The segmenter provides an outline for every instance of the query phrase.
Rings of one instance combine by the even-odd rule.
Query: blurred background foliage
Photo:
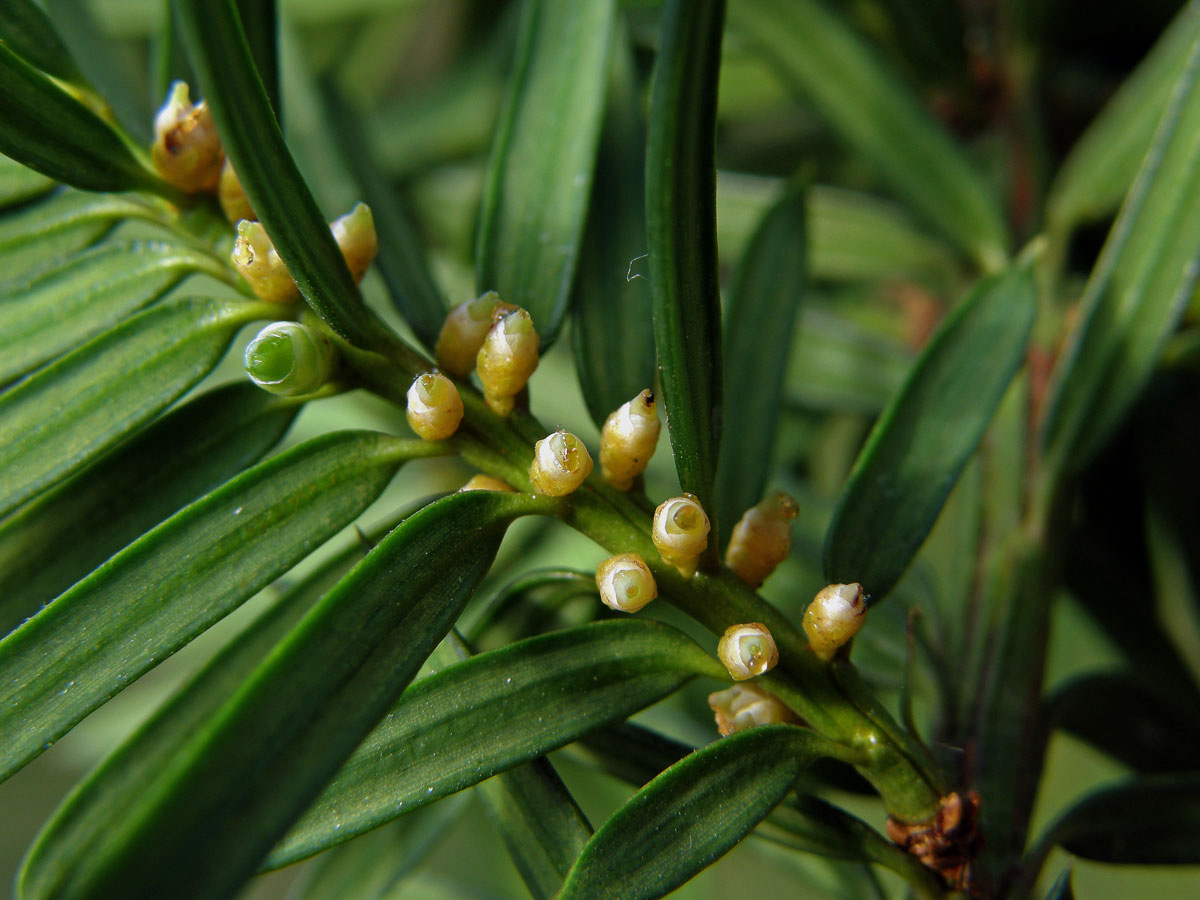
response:
[[[821,579],[820,549],[832,505],[874,418],[899,386],[918,349],[973,277],[968,263],[891,197],[861,160],[848,153],[771,62],[732,34],[725,41],[718,120],[718,243],[724,284],[760,217],[802,160],[807,165],[811,287],[796,329],[782,408],[774,483],[802,501],[792,557],[762,593],[795,617]],[[435,278],[452,303],[473,294],[472,252],[484,167],[515,38],[516,3],[487,0],[282,0],[280,26],[282,116],[290,147],[324,211],[346,210],[362,194],[339,140],[345,107],[361,116],[364,140],[394,189],[407,198],[431,253]],[[1019,239],[1038,232],[1049,178],[1085,129],[1183,6],[1170,0],[1007,0],[843,0],[834,4],[997,180]],[[263,608],[265,597],[247,605],[91,716],[49,752],[0,787],[0,884],[8,882],[30,840],[66,791],[222,643]],[[166,26],[159,0],[47,0],[45,5],[82,66],[110,99],[130,133],[145,136],[171,75],[153,48]],[[878,607],[856,645],[855,660],[873,685],[895,702],[905,678],[904,624],[910,608],[922,611],[917,637],[936,644],[942,631],[935,598],[964,590],[972,574],[962,526],[979,500],[982,472],[969,466],[933,533],[889,603]],[[427,809],[417,817],[445,817],[440,839],[416,874],[391,895],[436,900],[441,896],[522,897],[525,889],[470,791],[460,802]],[[784,853],[766,841],[749,841],[675,895],[698,900],[742,896],[744,867],[768,873],[755,892],[793,897],[857,897],[868,883],[862,869]],[[546,566],[589,569],[605,554],[566,526],[539,520],[515,525],[466,622],[516,574]],[[1069,591],[1056,606],[1047,688],[1121,663],[1122,653]],[[1033,833],[1073,799],[1127,771],[1123,764],[1061,732],[1052,737]],[[1115,867],[1076,861],[1075,891],[1082,898],[1200,896],[1200,868]],[[574,374],[569,341],[559,341],[530,383],[538,416],[596,445],[599,438]],[[1133,450],[1119,439],[1095,469],[1096,531],[1110,541],[1131,528],[1139,545],[1142,497],[1121,495]],[[341,426],[397,428],[397,411],[369,394],[357,392],[307,405],[286,439],[288,446]],[[405,469],[362,521],[366,529],[416,498],[458,488],[468,472],[453,460]],[[702,744],[713,736],[704,685],[698,684],[638,717],[673,736]],[[601,822],[627,795],[627,788],[581,764],[571,748],[554,754],[554,763],[593,822]],[[1110,205],[1076,231],[1066,251],[1067,294],[1074,294],[1093,263],[1115,211]],[[652,61],[658,10],[654,1],[624,2],[643,80]],[[313,860],[256,880],[246,897],[281,897],[312,874]],[[651,497],[675,492],[670,453],[660,450],[646,476]],[[913,679],[917,721],[929,719],[929,684],[947,675],[928,665]],[[362,287],[375,310],[390,312],[380,272],[373,268]],[[579,614],[571,590],[543,599],[567,622]],[[841,792],[838,801],[876,822],[878,806]],[[234,357],[210,376],[207,386],[242,375]],[[1051,881],[1067,861],[1059,850],[1044,870]],[[645,262],[634,258],[620,278],[641,278]],[[1182,647],[1194,671],[1200,670],[1200,645]],[[327,555],[360,539],[351,531],[325,549]],[[881,874],[886,896],[902,894],[902,885]],[[672,622],[694,633],[694,626],[676,615]],[[147,226],[122,225],[134,237]],[[174,290],[191,293],[191,279]]]

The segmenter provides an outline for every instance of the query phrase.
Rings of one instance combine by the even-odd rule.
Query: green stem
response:
[[[972,779],[982,797],[981,823],[986,845],[976,863],[980,882],[999,896],[1007,896],[1019,871],[1013,865],[1025,844],[1044,759],[1047,735],[1041,705],[1053,599],[1059,583],[1058,562],[1070,519],[1071,484],[1059,474],[1062,468],[1043,464],[1036,472],[1029,511],[1021,529],[999,551],[989,574],[994,658],[984,675],[973,740],[981,753]]]
[[[850,663],[823,664],[809,650],[805,635],[785,616],[727,570],[703,571],[685,580],[674,567],[663,562],[651,538],[652,519],[637,499],[612,488],[596,473],[581,488],[560,502],[558,517],[612,553],[637,552],[652,570],[662,595],[717,636],[736,623],[761,622],[770,629],[780,652],[780,664],[764,681],[818,732],[854,750],[860,771],[879,791],[891,816],[909,824],[932,821],[945,788],[943,777],[920,745],[898,725],[867,690]],[[532,443],[549,433],[527,410],[517,409],[506,419],[489,411],[479,392],[463,380],[456,382],[466,413],[459,434],[450,440],[468,462],[524,492],[532,489],[527,470],[533,458]],[[380,354],[339,343],[347,364],[356,371],[369,388],[403,407],[411,378],[434,367],[421,354],[396,339]]]

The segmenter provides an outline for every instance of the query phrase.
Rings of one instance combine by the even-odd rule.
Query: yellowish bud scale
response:
[[[506,416],[511,412],[515,396],[522,390],[539,363],[538,351],[540,340],[528,312],[520,308],[498,303],[493,315],[493,320],[476,358],[476,368],[487,404],[498,414]]]
[[[189,86],[183,81],[174,81],[168,98],[155,117],[155,139],[151,149],[151,160],[156,170],[164,180],[189,193],[216,190],[221,170],[224,154],[220,139],[206,103],[191,104]]]
[[[474,369],[477,356],[491,326],[493,313],[499,298],[495,291],[488,291],[479,297],[456,305],[447,316],[435,346],[435,358],[443,370],[458,378],[464,378]]]
[[[534,458],[528,471],[536,493],[551,496],[562,496],[572,493],[584,482],[593,469],[593,461],[586,447],[580,439],[571,433],[559,430],[537,442],[534,447]]]
[[[415,378],[407,393],[407,421],[415,432],[424,440],[433,441],[448,439],[456,432],[463,418],[464,408],[459,392],[452,381],[440,373],[425,373]]]
[[[730,626],[725,632],[718,644],[718,656],[734,680],[741,681],[763,674],[775,666],[779,657],[775,642],[768,628],[760,623],[748,623]]]
[[[686,494],[664,501],[656,510],[653,522],[652,538],[664,561],[673,566],[686,578],[694,577],[700,558],[707,546],[710,523],[708,516],[694,495]]]
[[[782,491],[776,491],[744,514],[734,528],[726,551],[725,562],[744,583],[757,588],[789,554],[791,545],[791,533],[790,524],[799,511],[795,500]]]
[[[785,704],[774,695],[762,689],[753,683],[736,684],[725,690],[709,694],[708,703],[714,714],[719,733],[726,736],[760,725],[786,723],[800,723],[800,718]]]
[[[271,302],[287,303],[299,299],[299,291],[285,264],[276,251],[265,229],[260,223],[243,220],[237,226],[237,237],[231,255],[233,264],[259,298]]]
[[[221,170],[217,189],[218,199],[222,209],[228,220],[232,223],[236,223],[242,220],[257,221],[257,217],[244,191],[230,160],[227,157]]]
[[[492,476],[484,474],[476,474],[463,485],[458,492],[463,492],[481,490],[503,492],[514,492],[513,488],[505,482]]]
[[[849,642],[864,624],[867,610],[861,583],[829,585],[818,592],[804,613],[802,624],[812,650],[823,662],[832,660],[840,648]]]
[[[289,271],[275,249],[264,227],[259,222],[242,219],[237,225],[238,236],[231,255],[232,262],[257,296],[270,302],[290,302],[299,298],[299,291]],[[350,213],[336,220],[330,228],[356,281],[360,280],[379,249],[370,209],[360,202]]]
[[[654,577],[643,558],[635,553],[625,553],[608,558],[598,565],[596,572],[596,582],[599,589],[602,602],[615,611],[630,613],[637,612],[658,596],[658,591]]]
[[[656,447],[661,428],[652,391],[645,390],[607,417],[601,433],[600,456],[602,475],[615,489],[626,491],[632,487],[634,479],[644,471]]]
[[[379,245],[372,212],[366,204],[360,202],[348,213],[335,220],[331,225],[331,231],[341,251],[349,269],[356,283],[360,282],[368,268],[377,255]]]

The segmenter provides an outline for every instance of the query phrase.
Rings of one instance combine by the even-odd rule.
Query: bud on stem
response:
[[[476,359],[491,326],[493,312],[498,302],[498,295],[492,290],[477,298],[457,304],[447,316],[435,346],[435,357],[439,366],[445,371],[458,378],[465,378],[475,367]]]
[[[602,601],[609,607],[617,611],[631,613],[639,611],[657,596],[657,585],[652,573],[642,557],[635,553],[625,553],[605,559],[596,569],[596,580]]]
[[[271,239],[261,223],[244,219],[237,224],[238,236],[231,255],[233,264],[259,298],[272,302],[291,302],[299,298],[299,291],[287,267],[273,246]],[[379,249],[371,212],[365,204],[358,203],[350,213],[337,219],[330,227],[356,282],[360,280]]]
[[[293,396],[311,393],[323,386],[332,374],[336,354],[327,337],[317,330],[301,323],[286,321],[271,324],[262,329],[246,346],[243,357],[244,366],[252,381],[260,387],[272,393],[284,396]]]
[[[458,491],[463,492],[481,490],[503,492],[514,492],[513,488],[505,482],[497,478],[482,473],[472,476]]]
[[[430,441],[444,440],[452,436],[457,430],[464,414],[463,402],[454,383],[439,373],[425,373],[415,378],[407,393],[406,417],[410,426],[422,439]]]
[[[692,579],[698,567],[699,561],[707,546],[710,523],[707,515],[695,496],[690,493],[666,501],[657,508],[654,517],[652,538],[664,561],[676,568],[685,579]]]
[[[195,105],[191,104],[189,87],[184,81],[174,81],[168,98],[155,117],[155,140],[151,148],[151,159],[155,168],[164,180],[188,193],[216,190],[224,157],[224,152],[207,104],[203,101]]]
[[[289,303],[299,299],[299,291],[289,271],[275,249],[264,227],[260,223],[243,220],[237,224],[237,239],[232,250],[231,259],[236,268],[259,298],[270,302]]]
[[[627,491],[632,487],[634,478],[644,471],[656,447],[661,428],[653,395],[650,390],[645,390],[607,417],[601,433],[600,456],[602,475],[616,490]]]
[[[741,681],[766,673],[778,663],[779,655],[775,642],[768,628],[761,623],[749,623],[731,626],[727,629],[718,644],[718,655],[735,681]]]
[[[719,733],[724,737],[759,725],[783,723],[800,723],[800,718],[777,697],[752,683],[734,685],[723,691],[709,694],[708,702],[714,714]]]
[[[499,303],[493,313],[493,320],[476,358],[476,370],[482,386],[485,400],[490,408],[499,415],[506,416],[513,410],[515,396],[523,389],[539,362],[538,351],[540,340],[528,312],[523,309]]]
[[[593,469],[593,462],[587,448],[579,438],[567,431],[557,431],[534,444],[534,458],[529,471],[530,479],[537,493],[549,496],[564,496],[573,492],[584,482]]]
[[[734,528],[726,551],[725,562],[743,582],[756,589],[789,554],[791,545],[790,523],[799,512],[795,500],[782,491],[776,491],[744,514]]]
[[[850,641],[865,622],[866,608],[861,583],[830,585],[819,591],[804,613],[803,628],[808,637],[811,649],[820,659],[827,662],[833,659],[839,649]]]
[[[338,218],[330,225],[331,231],[338,246],[356,283],[360,283],[366,271],[378,253],[379,245],[372,212],[366,204],[358,202],[350,212]]]
[[[227,157],[221,171],[217,191],[219,203],[226,217],[230,222],[235,224],[242,220],[257,221],[257,217],[244,191],[230,160]]]

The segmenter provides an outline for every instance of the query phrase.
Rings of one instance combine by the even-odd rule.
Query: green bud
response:
[[[243,359],[244,366],[252,381],[269,392],[284,396],[293,396],[311,393],[324,385],[332,373],[335,355],[333,347],[323,334],[301,323],[282,321],[266,326],[246,346]]]

